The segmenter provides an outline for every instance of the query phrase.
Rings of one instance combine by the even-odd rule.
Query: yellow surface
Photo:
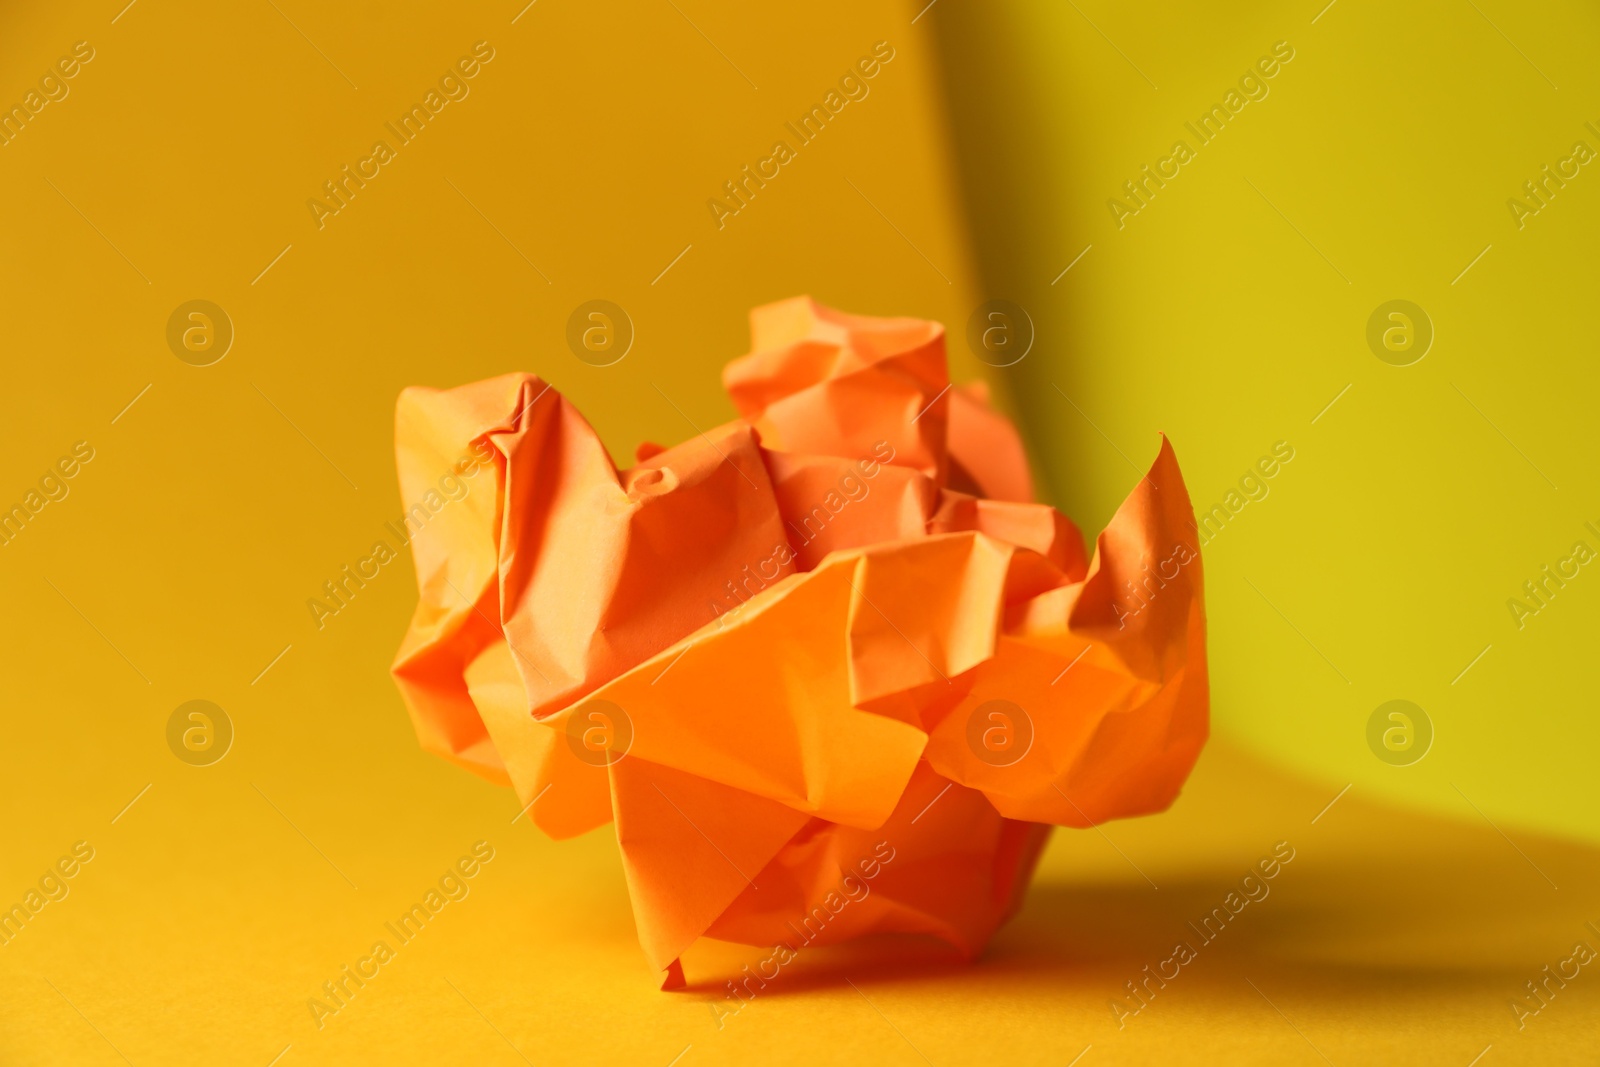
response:
[[[1005,372],[1060,505],[1093,530],[1108,518],[1161,430],[1174,441],[1197,512],[1220,503],[1280,440],[1295,454],[1205,547],[1215,723],[1244,745],[1320,777],[1457,817],[1475,817],[1464,795],[1494,818],[1600,842],[1600,794],[1592,768],[1600,722],[1592,713],[1592,651],[1600,633],[1600,587],[1585,565],[1531,617],[1508,608],[1581,542],[1600,554],[1600,491],[1591,432],[1599,371],[1591,353],[1600,180],[1586,164],[1531,217],[1507,208],[1581,141],[1600,154],[1600,85],[1592,59],[1600,18],[1593,5],[1561,2],[1530,10],[1501,0],[1171,5],[1159,9],[1082,0],[1072,4],[940,4],[926,17],[940,33],[985,288],[1030,308],[1040,337],[1034,355]],[[1435,747],[1423,761],[1403,770],[1375,760],[1364,741],[1367,717],[1389,699],[1411,700],[1433,720]],[[1380,362],[1365,340],[1370,314],[1395,298],[1421,305],[1434,325],[1432,350],[1410,367]],[[1292,54],[1207,144],[1188,130],[1280,44]],[[1195,155],[1131,217],[1107,205],[1182,139]]]
[[[1507,1001],[1600,923],[1596,853],[1517,826],[1594,836],[1593,730],[1578,682],[1593,627],[1585,577],[1516,633],[1502,603],[1600,516],[1578,427],[1593,384],[1576,313],[1596,211],[1582,175],[1518,233],[1503,201],[1582,135],[1594,16],[1559,7],[1532,21],[1484,8],[1562,87],[1553,91],[1472,7],[1335,7],[1153,18],[1095,5],[1030,12],[944,0],[921,17],[903,4],[826,4],[781,11],[705,2],[414,6],[134,2],[9,5],[0,18],[0,100],[18,102],[81,40],[94,54],[0,153],[0,186],[12,206],[4,244],[6,422],[0,500],[20,502],[80,440],[94,453],[0,554],[7,743],[0,751],[0,905],[20,901],[79,840],[94,854],[0,953],[0,1063],[672,1062],[898,1062],[1067,1062],[1258,1061],[1397,1063],[1554,1063],[1592,1060],[1598,979],[1586,968],[1519,1032]],[[1093,531],[1136,477],[1105,439],[1048,391],[1053,379],[1139,465],[1169,431],[1197,501],[1211,502],[1280,437],[1298,456],[1207,552],[1220,741],[1169,816],[1056,837],[1025,910],[975,968],[953,968],[920,948],[885,966],[881,946],[810,955],[719,1030],[720,979],[765,953],[711,944],[688,957],[689,993],[659,994],[639,952],[610,831],[555,845],[518,820],[512,796],[419,752],[386,669],[415,596],[408,562],[387,568],[319,632],[305,605],[399,513],[389,441],[394,398],[404,384],[450,385],[517,368],[543,373],[586,411],[619,458],[641,439],[672,441],[731,416],[714,371],[744,348],[747,307],[804,290],[851,311],[941,318],[957,339],[979,300],[1003,294],[1032,308],[1039,348],[1005,377],[1060,502]],[[1119,233],[1103,200],[1279,38],[1298,50],[1262,100]],[[1297,852],[1258,902],[1120,1031],[1108,1003],[1281,840]],[[896,56],[829,128],[719,231],[705,204],[882,40]],[[495,849],[468,888],[320,1029],[308,1004],[480,840]],[[480,40],[495,57],[321,229],[307,205]],[[1433,710],[1438,747],[1415,768],[1383,767],[1364,748],[1370,709],[1399,695]],[[1368,312],[1393,296],[1422,303],[1439,330],[1430,356],[1409,369],[1379,364],[1361,340]],[[588,367],[565,347],[567,314],[595,297],[626,307],[638,339],[616,367]],[[196,298],[225,308],[237,336],[215,366],[186,366],[167,347],[168,316]],[[196,698],[225,708],[236,737],[215,766],[187,767],[168,748],[168,718]],[[957,118],[975,259],[939,111],[947,93]],[[1553,491],[1449,386],[1453,380],[1562,488]],[[1246,175],[1352,279],[1348,286],[1245,184]],[[1352,680],[1348,686],[1245,585],[1247,576]],[[1451,822],[1378,806],[1382,793],[1447,809]],[[1231,738],[1315,777],[1289,778]],[[979,362],[955,343],[956,377],[976,377]],[[1348,381],[1354,386],[1314,427],[1308,420]]]

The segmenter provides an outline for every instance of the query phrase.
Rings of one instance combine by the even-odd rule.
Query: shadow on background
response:
[[[956,995],[975,986],[1032,988],[1137,1006],[1125,983],[1140,983],[1183,942],[1195,953],[1172,981],[1139,987],[1151,1002],[1232,1003],[1249,990],[1243,979],[1306,990],[1328,1008],[1410,1004],[1515,1022],[1506,1002],[1570,954],[1577,941],[1600,947],[1600,849],[1547,837],[1508,837],[1480,818],[1452,822],[1345,795],[1330,806],[1320,787],[1291,778],[1224,742],[1212,742],[1185,796],[1164,817],[1106,824],[1107,838],[1093,831],[1058,830],[1021,913],[999,932],[984,955],[969,967],[947,946],[922,938],[882,937],[806,951],[757,992],[757,998],[794,996],[820,990],[925,985]],[[718,996],[765,952],[722,944],[695,961],[689,991]],[[1295,854],[1224,926],[1213,918],[1207,939],[1197,929],[1240,888],[1241,878],[1280,841],[1288,841]],[[1599,995],[1576,980],[1557,993],[1572,1004]]]
[[[1055,99],[1027,62],[1018,62],[1020,17],[1013,6],[953,2],[941,4],[932,28],[944,74],[942,85],[981,299],[1008,299],[1024,306],[1033,318],[1037,341],[1027,360],[996,375],[1026,426],[1053,425],[1066,447],[1032,450],[1041,496],[1081,521],[1086,531],[1097,530],[1109,516],[1108,497],[1082,482],[1083,456],[1098,455],[1106,445],[1096,429],[1057,394],[1080,397],[1087,342],[1080,328],[1092,311],[1074,286],[1053,285],[1033,267],[1044,249],[1056,249],[1063,269],[1083,247],[1062,222],[1060,200],[1073,182],[1072,131],[1078,125],[1072,100]],[[964,344],[965,323],[950,323],[953,344]],[[1147,463],[1154,453],[1131,456],[1133,464]]]

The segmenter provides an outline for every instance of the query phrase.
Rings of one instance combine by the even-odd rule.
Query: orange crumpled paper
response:
[[[407,388],[397,404],[397,457],[421,597],[393,669],[422,745],[490,779],[512,784],[533,823],[561,839],[614,821],[640,941],[668,988],[684,984],[679,956],[701,936],[791,950],[877,932],[931,933],[972,958],[1019,905],[1052,824],[1079,827],[1165,809],[1177,795],[1208,734],[1201,568],[1190,501],[1168,442],[1097,541],[1092,561],[1073,522],[1033,497],[1020,436],[977,387],[948,386],[943,327],[931,321],[846,315],[799,297],[752,310],[752,353],[727,364],[722,377],[741,418],[669,448],[642,444],[635,467],[618,471],[588,421],[538,376],[514,373],[448,390]]]

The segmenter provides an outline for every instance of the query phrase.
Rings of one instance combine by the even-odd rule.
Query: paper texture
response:
[[[977,387],[949,386],[942,327],[930,321],[849,316],[798,297],[752,311],[752,353],[727,365],[723,379],[741,418],[669,448],[641,445],[637,465],[618,471],[585,418],[538,376],[515,373],[449,390],[408,388],[397,405],[397,451],[403,502],[428,517],[413,543],[421,599],[393,669],[423,746],[487,777],[513,785],[532,822],[559,839],[614,821],[642,946],[651,963],[681,983],[680,955],[700,936],[792,949],[882,931],[930,934],[973,956],[1018,905],[1051,824],[1077,827],[1162,810],[1175,798],[1208,734],[1201,564],[1189,498],[1168,442],[1086,557],[1080,531],[1062,514],[1035,502],[1021,439]],[[476,480],[456,503],[438,496],[441,471]]]

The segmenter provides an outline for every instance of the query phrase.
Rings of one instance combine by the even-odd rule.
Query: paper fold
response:
[[[1087,555],[1075,525],[1036,502],[1019,436],[978,389],[950,387],[938,323],[847,315],[799,297],[752,311],[753,353],[730,363],[723,376],[741,418],[672,447],[641,446],[637,465],[618,471],[591,427],[561,394],[535,375],[507,375],[450,390],[406,389],[397,407],[397,460],[421,597],[393,670],[423,746],[516,790],[533,823],[562,838],[614,821],[642,944],[653,965],[666,970],[701,935],[761,944],[824,943],[884,930],[932,934],[973,955],[1018,904],[1050,824],[1078,826],[1161,810],[1174,800],[1208,733],[1202,571],[1191,508],[1171,445],[1163,438],[1155,461]]]

